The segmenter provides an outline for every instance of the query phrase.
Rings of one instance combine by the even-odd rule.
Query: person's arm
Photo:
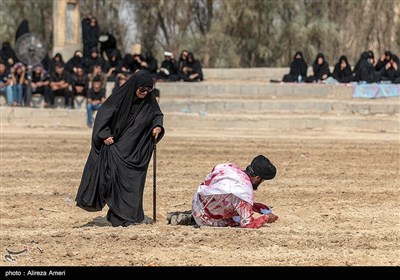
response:
[[[244,200],[240,200],[240,201],[237,206],[236,210],[238,214],[240,217],[240,227],[245,228],[258,228],[260,227],[268,221],[269,217],[266,215],[262,215],[254,220],[253,215],[254,211],[253,213],[252,205]]]
[[[252,217],[254,213],[253,210],[253,205],[243,200],[238,199],[240,200],[240,201],[236,207],[236,210],[240,217],[240,227],[245,228],[258,228],[265,224],[266,223],[270,223],[275,222],[278,218],[279,217],[273,214],[274,213],[269,213],[266,215],[262,215],[257,218]],[[262,209],[265,205],[262,204],[258,204]],[[257,203],[256,206],[257,207]]]
[[[154,137],[156,137],[158,143],[164,135],[165,131],[164,127],[163,126],[163,118],[164,116],[155,97],[151,94],[150,98],[151,98],[152,105],[154,106],[155,110],[155,116],[153,120],[153,126],[152,133]]]

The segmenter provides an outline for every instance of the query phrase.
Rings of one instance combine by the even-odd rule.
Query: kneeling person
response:
[[[279,218],[272,213],[268,206],[261,203],[254,203],[254,192],[263,181],[273,179],[276,174],[276,168],[264,155],[256,156],[248,167],[244,170],[232,163],[225,163],[216,165],[211,172],[199,186],[192,203],[192,212],[194,219],[199,226],[212,226],[219,227],[234,226],[239,226],[243,228],[258,228],[267,223],[273,223]],[[257,218],[253,217],[254,211],[263,214]]]

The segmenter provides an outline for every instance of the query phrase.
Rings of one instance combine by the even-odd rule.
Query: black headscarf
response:
[[[94,145],[98,146],[102,144],[103,140],[111,136],[113,137],[116,142],[128,126],[129,122],[132,118],[131,113],[133,104],[141,104],[145,100],[141,100],[136,96],[136,92],[139,87],[153,87],[153,80],[149,72],[144,70],[141,70],[134,73],[125,83],[109,96],[102,106],[101,110],[110,110],[114,111],[114,107],[118,107],[113,116],[108,129],[98,124],[106,124],[109,122],[95,122],[93,130],[93,135]],[[139,106],[136,111],[140,110]],[[100,114],[96,115],[101,118]]]
[[[269,180],[274,178],[276,174],[276,170],[275,166],[271,163],[269,159],[262,155],[257,155],[259,156],[255,157],[251,163],[252,170],[253,170],[255,174],[265,180]]]
[[[304,59],[303,55],[301,51],[297,51],[295,55],[294,56],[292,63],[291,61],[290,70],[290,75],[293,75],[297,80],[297,76],[300,75],[304,78],[307,76],[307,70],[308,66]],[[301,58],[296,58],[298,54],[299,56],[300,54]]]
[[[120,135],[124,132],[128,124],[129,119],[132,106],[139,98],[136,94],[137,89],[140,87],[148,87],[153,88],[154,83],[149,71],[138,71],[122,86],[117,90],[116,94],[123,94],[124,96],[121,102],[118,110],[111,124],[110,128],[113,135],[115,139],[118,139]],[[141,102],[144,100],[140,100],[140,104]]]

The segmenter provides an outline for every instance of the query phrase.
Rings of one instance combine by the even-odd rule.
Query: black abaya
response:
[[[106,100],[97,113],[93,130],[92,141],[92,147],[84,169],[76,200],[78,206],[88,211],[100,211],[107,204],[109,208],[108,219],[115,226],[126,225],[143,222],[144,218],[143,203],[143,193],[147,170],[153,149],[152,130],[157,126],[161,127],[161,132],[158,136],[158,142],[164,134],[163,123],[163,114],[154,96],[149,93],[142,100],[136,96],[137,88],[143,86],[154,86],[150,74],[146,71],[138,71],[122,86]],[[114,136],[114,144],[107,146],[103,141],[110,136]]]

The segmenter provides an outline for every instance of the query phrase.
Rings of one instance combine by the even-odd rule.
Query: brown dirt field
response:
[[[176,132],[167,133],[164,140],[158,145],[157,177],[158,195],[158,223],[151,225],[142,225],[125,228],[115,228],[95,223],[105,217],[106,211],[92,213],[86,212],[75,206],[74,200],[90,145],[90,131],[82,129],[19,128],[3,126],[1,134],[1,150],[0,247],[3,253],[0,266],[115,266],[193,266],[205,265],[315,266],[341,265],[360,266],[385,265],[400,266],[400,181],[399,177],[400,159],[400,139],[385,140],[380,137],[351,137],[347,134],[329,137],[325,133],[288,135],[271,133],[265,136],[254,136],[237,133],[229,136],[214,133],[209,135],[198,133],[196,137]],[[166,224],[166,212],[190,209],[191,199],[199,184],[214,165],[221,162],[232,161],[244,167],[252,158],[261,153],[267,155],[278,168],[276,179],[263,183],[255,195],[255,200],[271,205],[280,218],[276,223],[267,225],[257,230],[228,228],[196,228],[189,226],[172,226]],[[152,216],[152,165],[150,165],[145,192],[145,213]],[[19,250],[28,247],[28,254],[16,256],[15,264],[5,261],[6,248]]]

